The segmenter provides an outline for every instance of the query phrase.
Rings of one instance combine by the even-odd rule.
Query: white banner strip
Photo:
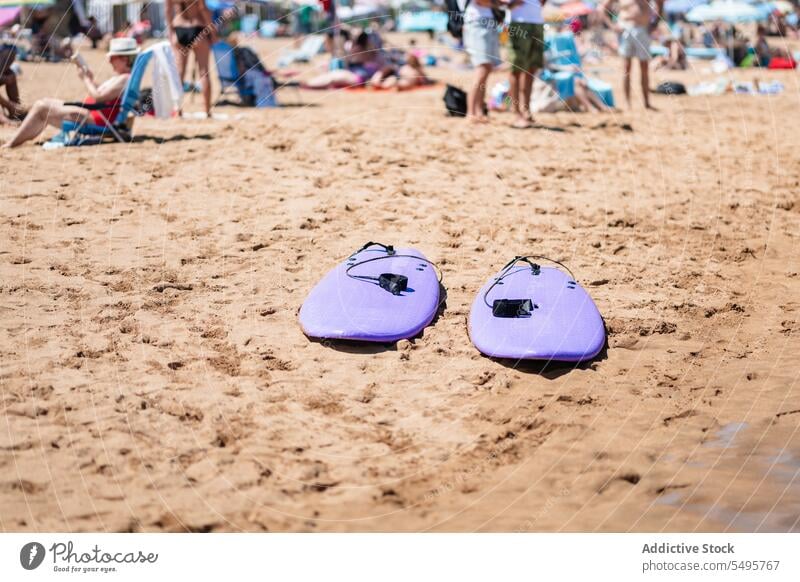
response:
[[[510,580],[721,580],[800,580],[798,546],[799,536],[787,534],[246,534],[1,534],[0,539],[0,580],[98,579],[111,580],[183,580],[194,577],[223,580],[335,581],[404,582],[422,580],[449,580],[487,582]]]

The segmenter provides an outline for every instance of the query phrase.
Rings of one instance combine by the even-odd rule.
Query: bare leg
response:
[[[519,116],[520,113],[519,105],[520,81],[520,77],[521,71],[512,68],[509,78],[509,99],[511,103],[511,111]]]
[[[193,50],[200,75],[201,85],[206,114],[210,116],[211,110],[211,84],[209,74],[210,46],[208,38],[201,38],[193,45]]]
[[[577,112],[583,111],[590,112],[592,109],[592,105],[588,95],[589,92],[587,86],[582,82],[576,82],[574,87],[575,91],[575,100],[574,104],[577,107],[571,108]]]
[[[487,121],[487,117],[484,112],[486,88],[487,81],[492,69],[491,65],[487,63],[476,67],[476,73],[475,82],[468,98],[468,117],[472,120],[482,122]]]
[[[175,56],[177,69],[180,75],[181,80],[182,84],[185,80],[186,71],[188,59],[188,53],[186,49],[177,43],[176,42],[173,46],[173,51]]]
[[[601,112],[610,112],[611,110],[597,95],[590,90],[587,90],[587,98],[596,109]]]
[[[177,68],[179,73],[182,86],[184,86],[188,57],[187,50],[173,39],[172,46]],[[182,106],[177,114],[182,115]]]
[[[89,112],[81,107],[71,106],[66,106],[62,101],[54,99],[42,99],[35,103],[12,138],[4,147],[13,148],[40,135],[49,124],[60,128],[62,121],[81,121],[89,117]]]
[[[533,117],[530,110],[530,106],[534,77],[536,73],[536,69],[532,68],[522,77],[521,98],[521,109],[523,114],[529,121],[533,121]]]
[[[631,77],[632,59],[627,57],[624,61],[624,91],[627,104],[628,108],[631,109]]]
[[[520,129],[525,129],[530,127],[531,123],[526,112],[526,108],[524,102],[524,88],[526,73],[517,69],[511,72],[509,88],[509,97],[511,101],[512,111],[516,116],[516,120],[513,122],[512,127]]]
[[[351,86],[361,84],[361,78],[353,72],[346,70],[335,70],[314,77],[304,84],[305,87],[311,89],[321,89]]]
[[[640,64],[641,77],[641,86],[645,107],[647,109],[655,109],[650,105],[649,92],[649,60],[641,60],[639,64]]]

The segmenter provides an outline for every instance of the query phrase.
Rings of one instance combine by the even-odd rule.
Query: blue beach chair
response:
[[[151,52],[145,52],[138,55],[134,63],[130,76],[120,99],[120,108],[116,118],[112,120],[106,119],[101,110],[108,107],[108,103],[101,103],[89,105],[81,103],[68,103],[68,105],[74,105],[99,112],[105,124],[99,125],[87,121],[83,122],[66,121],[62,123],[61,132],[44,144],[45,149],[53,149],[59,147],[69,146],[92,145],[101,143],[107,139],[112,139],[121,143],[126,143],[132,141],[132,121],[134,117],[141,114],[139,110],[141,98],[141,85],[146,68],[152,56]]]
[[[614,107],[614,100],[612,86],[608,83],[596,78],[585,76],[574,36],[570,31],[546,36],[545,42],[545,57],[547,69],[542,73],[542,79],[546,81],[553,81],[560,98],[565,99],[575,96],[574,81],[577,76],[586,77],[588,87],[607,107]]]
[[[246,84],[244,77],[239,74],[233,48],[228,42],[220,40],[215,43],[212,48],[221,88],[221,93],[217,103],[219,103],[230,89],[234,89],[238,93],[239,97],[242,101],[256,97],[253,89]]]

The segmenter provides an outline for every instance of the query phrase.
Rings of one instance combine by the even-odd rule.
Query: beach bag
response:
[[[655,90],[655,93],[665,95],[682,95],[687,93],[686,87],[682,83],[676,82],[668,82],[670,81],[659,84]]]
[[[464,12],[469,4],[470,0],[445,0],[448,17],[447,30],[455,39],[462,39],[463,35]]]
[[[155,116],[155,107],[153,97],[153,90],[150,88],[142,88],[140,92],[139,98],[134,106],[134,111],[139,115],[146,115]]]
[[[465,117],[467,114],[467,94],[462,90],[454,86],[448,84],[443,99],[449,116],[460,117]]]
[[[792,69],[796,68],[796,63],[793,58],[781,57],[777,56],[771,58],[768,65],[768,69],[776,70],[785,69]]]

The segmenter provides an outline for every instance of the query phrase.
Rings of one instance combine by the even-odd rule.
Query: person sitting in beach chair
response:
[[[17,76],[13,66],[16,58],[16,49],[14,45],[10,44],[0,45],[0,88],[4,88],[6,93],[5,97],[0,93],[0,124],[14,123],[20,121],[25,117],[26,111],[21,103],[17,80]]]
[[[212,47],[221,86],[221,93],[217,103],[222,102],[227,92],[231,89],[235,89],[238,94],[241,106],[270,107],[277,106],[276,92],[280,89],[290,87],[297,88],[300,84],[287,80],[279,81],[272,72],[265,67],[258,55],[253,49],[239,42],[240,38],[238,34],[232,32],[226,40],[217,41]]]
[[[566,96],[558,93],[558,83],[552,76],[542,75],[534,79],[531,103],[531,108],[534,113],[553,113],[563,111],[576,112],[590,112],[596,110],[600,112],[609,112],[614,111],[613,107],[609,107],[603,99],[590,89],[586,78],[578,76],[573,80],[571,92]]]
[[[615,104],[612,88],[610,84],[597,78],[586,76],[582,64],[580,55],[572,32],[563,32],[547,36],[545,40],[545,54],[546,66],[540,75],[541,79],[554,87],[562,101],[567,102],[573,97],[578,96],[584,88],[602,101],[607,109],[614,108]],[[578,97],[585,107],[588,102]]]
[[[49,124],[60,129],[63,122],[90,123],[103,127],[108,126],[109,121],[116,118],[121,106],[120,99],[129,79],[134,62],[139,51],[136,41],[131,38],[116,38],[111,40],[108,54],[108,58],[115,75],[98,86],[90,69],[81,67],[78,63],[78,74],[86,86],[88,96],[82,103],[67,103],[59,99],[47,98],[36,101],[13,137],[4,147],[13,148],[38,137]]]

